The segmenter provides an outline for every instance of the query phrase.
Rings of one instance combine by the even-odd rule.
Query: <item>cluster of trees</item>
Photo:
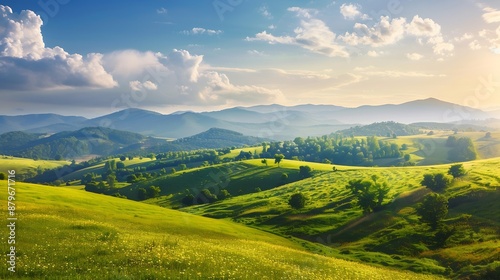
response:
[[[259,156],[267,158],[271,158],[273,154],[281,154],[287,158],[307,161],[331,163],[350,165],[372,165],[374,159],[389,158],[397,158],[402,156],[401,147],[394,143],[389,143],[378,139],[374,136],[359,139],[352,137],[346,138],[339,134],[334,134],[330,136],[314,137],[303,138],[298,137],[291,141],[263,143],[263,153]]]
[[[373,175],[370,179],[358,179],[349,181],[348,185],[346,186],[356,198],[357,204],[362,208],[364,213],[370,213],[380,209],[390,190],[386,182],[379,179],[377,175]]]
[[[138,200],[145,200],[145,199],[158,197],[161,191],[161,190],[159,187],[155,186],[151,186],[146,189],[144,188],[139,188],[137,191],[137,196]]]
[[[462,164],[455,164],[449,168],[448,172],[451,176],[442,173],[432,174],[425,174],[421,184],[432,190],[433,192],[425,197],[423,201],[416,208],[417,213],[420,217],[420,221],[428,225],[429,225],[431,231],[435,232],[434,236],[436,245],[440,247],[444,246],[447,240],[455,233],[456,229],[444,224],[443,221],[446,217],[448,213],[448,199],[444,194],[440,194],[440,192],[444,192],[448,186],[452,183],[452,178],[458,178],[463,176],[467,173]]]
[[[223,189],[218,192],[218,194],[211,193],[210,189],[204,188],[206,189],[202,189],[199,193],[193,194],[188,190],[186,190],[186,195],[182,198],[181,202],[184,206],[188,206],[200,204],[204,204],[211,203],[215,202],[219,200],[223,200],[231,197],[232,196],[228,190],[227,189]]]
[[[455,136],[449,136],[446,142],[446,146],[451,147],[451,149],[448,154],[448,159],[454,162],[475,160],[477,157],[477,153],[475,149],[474,145],[471,139],[466,137],[462,137],[458,138]]]

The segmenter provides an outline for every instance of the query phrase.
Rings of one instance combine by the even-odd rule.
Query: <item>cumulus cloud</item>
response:
[[[295,45],[303,48],[315,53],[317,53],[331,57],[348,57],[349,53],[345,50],[344,46],[337,44],[336,40],[336,36],[323,21],[313,18],[313,16],[316,12],[315,10],[305,9],[295,7],[291,7],[287,11],[295,12],[300,19],[300,26],[294,30],[294,36],[276,36],[265,31],[256,34],[255,37],[247,37],[246,41],[262,41],[267,42],[270,44],[276,44]]]
[[[358,23],[355,24],[354,28],[357,32],[347,33],[341,37],[344,42],[353,46],[361,44],[376,47],[392,44],[400,40],[404,37],[405,33],[406,19],[402,18],[398,18],[390,20],[389,17],[381,17],[380,22],[376,23],[372,28],[364,24]]]
[[[87,88],[111,88],[118,86],[111,74],[107,73],[102,64],[102,54],[89,54],[85,56],[78,54],[68,54],[62,47],[47,48],[44,43],[41,31],[42,19],[32,11],[25,10],[17,14],[12,12],[11,7],[0,5],[0,81],[0,89],[19,89],[17,90],[76,88],[80,87]]]
[[[159,14],[165,14],[169,11],[168,10],[162,7],[160,8],[155,11]]]
[[[367,52],[367,55],[371,57],[379,57],[380,55],[380,53],[376,51],[372,50],[371,50]]]
[[[500,22],[500,11],[497,10],[493,8],[487,7],[482,10],[486,13],[483,14],[483,19],[488,23],[493,23]]]
[[[369,19],[369,15],[364,14],[359,10],[360,6],[356,4],[344,4],[346,3],[342,4],[340,8],[340,12],[343,16],[346,19],[355,20],[353,19],[359,18],[363,20],[365,20]]]
[[[222,30],[204,29],[206,28],[195,27],[190,30],[186,30],[182,31],[183,34],[190,35],[204,35],[202,34],[211,35],[218,35],[223,33],[223,31]]]
[[[406,18],[399,18],[391,19],[385,16],[381,17],[379,22],[370,27],[365,24],[357,23],[354,26],[354,32],[347,32],[342,36],[338,36],[346,43],[353,46],[362,45],[367,45],[373,47],[378,47],[395,44],[408,36],[416,37],[421,42],[425,42],[431,45],[435,54],[440,55],[448,55],[452,53],[454,49],[454,45],[450,42],[445,41],[441,32],[441,26],[429,18],[422,18],[416,14],[409,23]]]
[[[135,80],[137,81],[131,81],[129,84],[130,89],[134,91],[143,91],[147,90],[150,91],[154,91],[158,89],[158,86],[154,83],[148,80],[149,81],[142,82]]]
[[[478,40],[475,40],[469,43],[469,48],[473,50],[480,50],[482,47],[479,42]]]

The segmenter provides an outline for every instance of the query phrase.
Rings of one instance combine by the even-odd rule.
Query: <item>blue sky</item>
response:
[[[49,0],[35,1],[11,1],[0,2],[0,78],[1,114],[52,113],[93,116],[131,107],[137,107],[166,113],[178,110],[206,111],[229,107],[276,103],[291,105],[307,103],[330,104],[352,107],[368,104],[400,103],[431,97],[463,105],[489,110],[500,106],[500,2],[491,0],[474,0],[300,1],[190,0],[108,1]]]

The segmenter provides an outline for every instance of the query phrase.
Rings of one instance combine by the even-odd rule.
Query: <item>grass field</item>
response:
[[[497,244],[500,238],[500,176],[498,172],[500,165],[500,158],[463,163],[468,172],[466,177],[455,180],[445,194],[452,200],[458,201],[451,205],[447,222],[451,226],[455,226],[460,233],[453,236],[445,250],[432,248],[420,241],[433,237],[425,233],[425,226],[421,225],[415,212],[416,203],[420,202],[428,190],[420,186],[423,174],[441,172],[446,173],[450,165],[439,165],[420,167],[378,168],[336,167],[340,170],[319,173],[314,177],[265,191],[241,196],[214,203],[182,208],[187,212],[210,217],[230,219],[285,236],[291,235],[300,238],[325,244],[344,252],[348,256],[359,260],[407,269],[437,273],[444,273],[449,265],[457,275],[466,275],[468,271],[486,264],[494,265],[494,261],[500,260],[500,250]],[[354,202],[353,196],[345,187],[349,180],[367,178],[373,175],[385,179],[391,188],[385,209],[369,215],[363,215],[362,211]],[[309,198],[304,210],[292,210],[288,204],[289,196],[296,192],[301,192]],[[289,165],[304,164],[299,162],[287,161]],[[463,214],[471,215],[468,221],[463,220]],[[449,259],[446,255],[453,255],[455,259]]]
[[[67,161],[58,161],[40,160],[36,160],[24,158],[20,158],[8,156],[0,156],[0,172],[7,173],[7,170],[16,170],[17,175],[22,175],[30,173],[36,174],[38,167],[45,169],[53,169],[64,165],[71,164]]]
[[[16,273],[7,271],[5,261],[0,274],[1,279],[364,279],[436,279],[435,276],[417,274],[382,268],[312,254],[303,250],[299,245],[281,237],[227,221],[210,219],[142,203],[72,189],[17,183],[16,190]],[[7,252],[7,233],[5,229],[0,241],[3,252]],[[0,194],[2,205],[6,206],[6,191]],[[7,190],[7,181],[0,181],[0,189]],[[3,217],[7,217],[6,207],[2,207],[0,212]]]

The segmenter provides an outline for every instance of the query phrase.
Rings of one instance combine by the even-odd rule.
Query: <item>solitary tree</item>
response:
[[[126,160],[126,156],[120,156],[120,158],[118,158],[122,161],[125,161]]]
[[[307,166],[300,166],[299,169],[299,175],[303,178],[311,177],[312,175],[312,169],[311,167],[306,165]]]
[[[106,179],[109,187],[111,189],[115,188],[115,186],[117,179],[116,181],[116,176],[113,174],[115,173],[108,175]]]
[[[282,154],[275,154],[274,159],[275,157],[275,164],[279,164],[278,165],[280,168],[280,164],[282,160],[283,160],[285,156]]]
[[[0,180],[6,180],[8,177],[6,173],[0,172]]]
[[[421,181],[421,185],[425,186],[433,191],[437,192],[442,191],[450,184],[452,180],[449,176],[442,173],[437,173],[439,174],[425,174],[423,180]]]
[[[445,218],[448,212],[448,201],[445,196],[433,193],[426,196],[423,201],[417,208],[417,214],[420,215],[420,220],[425,223],[426,223],[430,226],[432,230],[435,230],[443,219]]]
[[[267,166],[268,166],[267,159],[262,159],[261,162],[262,163],[266,165]]]
[[[289,200],[288,203],[292,208],[296,209],[300,209],[304,207],[306,202],[306,198],[303,194],[299,192],[292,195]]]
[[[231,195],[227,189],[222,189],[217,197],[221,200],[223,200],[231,197]]]
[[[464,170],[463,164],[455,164],[450,167],[448,171],[448,174],[452,175],[455,178],[457,178],[465,175],[466,173],[465,168]]]

